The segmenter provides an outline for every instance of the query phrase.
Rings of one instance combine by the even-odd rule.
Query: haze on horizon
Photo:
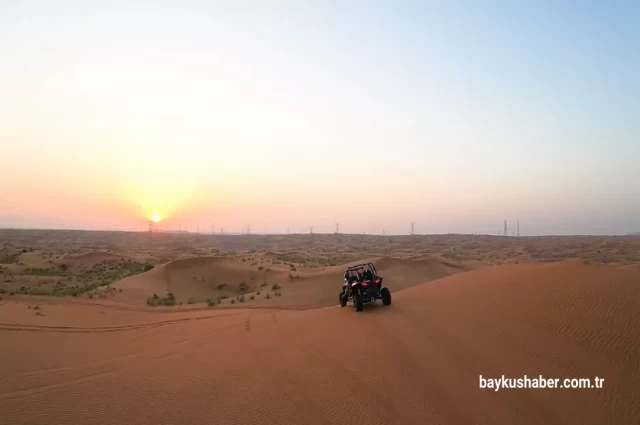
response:
[[[130,2],[38,1],[0,2],[0,227],[112,229],[142,228],[156,214],[165,227],[210,230],[211,223],[235,233],[247,224],[257,233],[287,232],[333,232],[336,221],[346,233],[407,234],[412,220],[418,233],[498,233],[506,217],[512,230],[519,219],[522,235],[553,234],[623,234],[640,230],[640,25],[640,2],[539,1],[522,4],[489,1],[421,2],[176,1],[136,6]]]

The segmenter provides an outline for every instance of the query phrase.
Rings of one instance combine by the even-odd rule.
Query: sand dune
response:
[[[362,313],[336,306],[304,311],[257,309],[214,309],[165,313],[114,307],[58,304],[42,305],[37,316],[24,301],[5,301],[0,308],[0,408],[4,424],[111,424],[115,423],[158,424],[322,423],[387,424],[517,424],[606,423],[637,424],[640,420],[640,284],[638,269],[591,266],[571,261],[555,264],[509,265],[460,273],[394,293],[392,307],[373,306]],[[496,377],[540,376],[552,378],[605,378],[603,389],[478,389],[479,376]],[[156,274],[190,272],[209,261],[178,264],[142,275],[154,281]],[[402,269],[401,262],[381,260],[380,268]],[[229,271],[237,266],[221,262]]]
[[[162,295],[170,291],[185,305],[189,299],[201,300],[227,295],[231,299],[241,292],[246,294],[244,307],[268,307],[313,308],[337,304],[337,296],[342,284],[344,271],[348,265],[304,269],[292,271],[288,265],[243,261],[234,257],[201,257],[178,260],[159,266],[147,273],[130,277],[117,282],[113,286],[124,290],[115,296],[114,301],[143,305],[147,297],[154,294]],[[464,268],[436,259],[408,260],[384,257],[379,259],[362,260],[355,263],[371,261],[376,265],[379,274],[384,277],[384,282],[393,292],[436,279],[464,271]],[[279,285],[281,296],[268,299],[264,298],[266,293],[275,284]]]

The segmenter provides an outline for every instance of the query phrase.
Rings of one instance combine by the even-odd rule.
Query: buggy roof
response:
[[[375,274],[377,274],[375,266],[371,263],[362,263],[364,264],[355,265],[347,268],[346,273],[353,272],[358,272],[366,270],[370,270]]]

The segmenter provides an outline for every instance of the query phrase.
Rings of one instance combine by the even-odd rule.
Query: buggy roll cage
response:
[[[368,270],[372,272],[374,277],[377,276],[377,272],[375,266],[371,263],[366,263],[357,265],[354,266],[348,267],[345,273],[346,274],[350,276],[355,276],[353,275],[361,274],[365,271]]]

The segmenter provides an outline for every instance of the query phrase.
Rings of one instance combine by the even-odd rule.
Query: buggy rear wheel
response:
[[[389,289],[385,287],[386,288],[382,288],[381,293],[382,300],[384,305],[386,306],[391,304],[391,295]]]
[[[354,307],[356,312],[361,312],[363,309],[363,301],[361,296],[359,292],[355,292],[353,295]]]
[[[345,307],[347,303],[346,295],[344,291],[339,293],[339,302],[341,307]]]

